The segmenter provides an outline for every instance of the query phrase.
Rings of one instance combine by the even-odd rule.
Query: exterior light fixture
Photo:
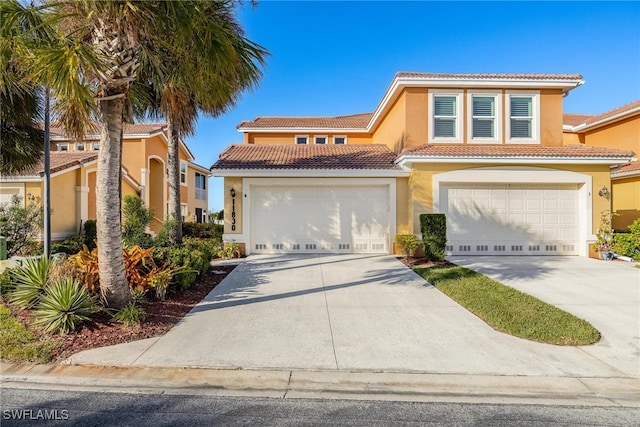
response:
[[[598,192],[599,196],[603,197],[608,200],[609,199],[610,199],[611,194],[609,188],[608,190],[607,186],[603,186]]]
[[[231,188],[230,190],[230,194],[232,198],[236,196],[236,194],[235,189]]]

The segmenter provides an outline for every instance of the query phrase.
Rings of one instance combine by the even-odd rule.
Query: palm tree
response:
[[[170,235],[174,244],[182,243],[180,190],[179,140],[194,133],[199,111],[211,116],[219,116],[234,106],[243,90],[253,87],[262,75],[259,66],[264,64],[267,51],[260,46],[246,39],[233,14],[234,0],[203,3],[199,13],[193,15],[190,27],[195,30],[191,38],[192,44],[186,48],[182,45],[171,46],[164,60],[165,72],[159,75],[157,68],[143,66],[140,74],[148,79],[141,78],[139,82],[144,85],[149,97],[143,105],[147,114],[153,117],[163,116],[167,119],[170,140],[167,157],[169,199],[169,216],[175,219],[175,229]],[[189,60],[194,51],[202,54]]]

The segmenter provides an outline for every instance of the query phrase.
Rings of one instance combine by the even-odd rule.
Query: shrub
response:
[[[113,320],[117,322],[122,323],[125,327],[129,327],[134,325],[138,325],[144,320],[145,314],[144,309],[140,307],[133,303],[130,303],[125,306],[112,315]]]
[[[183,237],[213,238],[221,237],[221,232],[218,232],[219,228],[216,228],[215,224],[207,223],[203,223],[183,222],[182,227]]]
[[[57,242],[52,244],[51,249],[51,253],[65,253],[69,255],[75,254],[81,251],[85,242],[85,237],[80,235],[74,235],[76,236],[71,236],[61,242]]]
[[[414,256],[417,250],[420,245],[419,239],[415,235],[411,234],[399,234],[395,236],[395,242],[406,258]]]
[[[125,246],[139,246],[143,248],[148,248],[153,246],[153,239],[150,234],[146,233],[147,228],[151,222],[153,215],[151,211],[145,206],[143,202],[138,196],[130,195],[125,195],[122,212],[124,217],[123,224],[123,242]]]
[[[96,300],[85,287],[75,280],[67,278],[68,279],[58,280],[46,289],[46,293],[41,297],[41,301],[34,313],[35,320],[36,324],[43,325],[46,332],[65,334],[76,329],[79,325],[88,320],[90,315],[97,311],[97,304]]]
[[[629,232],[627,233],[615,233],[613,243],[613,251],[618,254],[630,257],[635,260],[640,260],[640,218],[635,220],[628,228]]]
[[[98,290],[99,284],[99,276],[98,253],[97,248],[90,249],[85,245],[81,251],[70,257],[70,261],[74,263],[76,271],[76,276],[79,280],[90,291],[94,292]]]
[[[439,214],[420,214],[420,223],[422,236],[423,240],[425,257],[431,261],[440,261],[444,260],[446,248],[446,215],[437,213]]]
[[[238,243],[232,242],[226,242],[222,245],[218,251],[217,256],[224,259],[230,259],[236,257],[240,258],[240,252]]]
[[[10,296],[10,302],[24,309],[34,307],[40,300],[41,296],[45,293],[49,268],[49,260],[45,257],[27,258],[22,266],[13,269],[12,274],[15,283],[15,287]]]
[[[177,246],[178,247],[158,248],[154,248],[154,258],[157,264],[167,264],[173,270],[182,269],[172,276],[172,282],[184,289],[190,287],[195,281],[199,272],[208,269],[209,263],[202,251],[190,249],[185,247]]]
[[[34,253],[39,246],[37,239],[43,226],[43,209],[39,203],[29,203],[24,207],[20,196],[13,196],[11,203],[0,204],[0,235],[6,237],[7,241],[7,256],[11,257],[15,255],[29,255]]]
[[[15,287],[14,280],[11,274],[11,270],[7,268],[0,272],[0,299],[4,301],[7,296],[11,293]]]
[[[154,246],[166,247],[171,246],[173,241],[175,241],[175,234],[177,223],[176,219],[172,218],[167,218],[163,223],[161,228],[156,237],[154,241]]]
[[[84,224],[84,243],[88,248],[90,250],[96,247],[97,231],[97,224],[95,220],[87,220]]]

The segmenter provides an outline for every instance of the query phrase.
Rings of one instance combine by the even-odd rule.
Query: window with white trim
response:
[[[345,136],[334,136],[333,139],[333,143],[337,145],[346,145],[347,143],[347,137]]]
[[[67,143],[60,143],[57,145],[58,151],[69,151],[69,144]]]
[[[429,117],[430,139],[433,142],[462,142],[462,120],[461,116],[462,108],[462,91],[449,91],[431,90],[429,93],[430,116]]]
[[[75,150],[78,151],[84,151],[85,149],[85,144],[83,143],[76,143]]]
[[[501,143],[501,113],[501,93],[493,91],[470,91],[467,98],[468,133],[469,142],[482,143]]]
[[[295,143],[299,145],[303,145],[308,144],[308,136],[306,135],[296,135],[295,138]]]
[[[326,136],[315,136],[314,139],[314,143],[318,145],[322,145],[327,144],[328,137]]]
[[[92,145],[92,149],[95,151],[99,151],[100,147],[100,143],[93,143]]]
[[[187,185],[187,166],[186,162],[182,161],[180,161],[180,183],[183,185]]]
[[[526,92],[508,91],[507,106],[507,142],[530,144],[540,143],[539,133],[539,119],[540,115],[539,98],[539,92]]]
[[[196,172],[195,175],[195,196],[196,200],[206,200],[206,179],[207,179],[206,175],[201,174]]]

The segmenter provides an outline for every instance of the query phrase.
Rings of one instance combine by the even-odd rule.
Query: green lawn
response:
[[[435,266],[426,268],[416,268],[415,271],[431,284],[480,318],[496,330],[518,337],[534,341],[559,345],[586,345],[598,342],[601,333],[586,321],[553,306],[471,270],[457,266]]]
[[[9,309],[7,307],[0,305],[0,358],[9,361],[29,361],[45,363],[50,361],[52,353],[59,345],[58,341],[52,338],[48,338],[40,339],[12,316]]]

